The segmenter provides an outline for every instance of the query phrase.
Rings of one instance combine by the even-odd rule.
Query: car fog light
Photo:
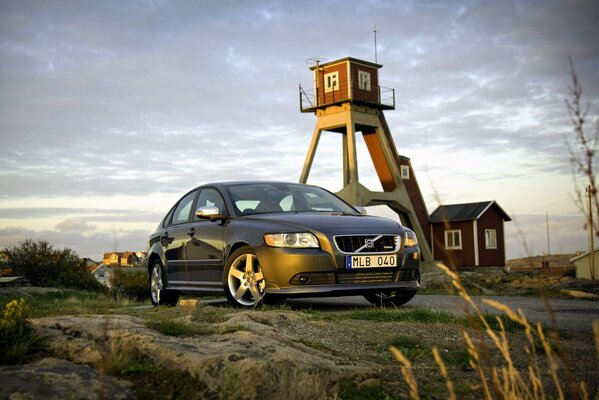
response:
[[[298,278],[300,284],[306,284],[310,282],[311,280],[311,278],[305,275],[300,275]]]

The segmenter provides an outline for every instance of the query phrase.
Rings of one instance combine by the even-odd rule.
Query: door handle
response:
[[[168,239],[168,232],[164,232],[161,236],[161,239]]]
[[[195,235],[195,228],[192,228],[186,232],[188,236],[189,235],[191,237]]]

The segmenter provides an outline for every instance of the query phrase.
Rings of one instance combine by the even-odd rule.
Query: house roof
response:
[[[570,262],[575,262],[579,260],[580,259],[585,258],[590,256],[590,251],[588,251],[584,253],[569,259]],[[599,249],[594,250],[594,252],[596,254],[596,256],[599,251]]]
[[[435,223],[465,221],[478,220],[486,211],[492,207],[495,207],[505,221],[511,221],[511,219],[507,213],[494,201],[486,201],[484,202],[471,203],[448,205],[440,205],[430,216],[430,222]]]

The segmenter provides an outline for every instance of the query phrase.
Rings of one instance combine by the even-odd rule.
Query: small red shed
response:
[[[449,267],[453,269],[470,269],[476,267],[502,267],[506,265],[504,227],[504,221],[511,221],[509,215],[494,201],[439,206],[430,216],[430,225],[432,241],[431,245],[434,259],[441,260]]]

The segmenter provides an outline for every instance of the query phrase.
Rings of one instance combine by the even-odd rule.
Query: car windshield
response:
[[[232,185],[227,188],[230,197],[236,209],[237,215],[245,215],[288,212],[296,213],[307,212],[345,213],[356,214],[356,210],[340,199],[320,187],[297,184],[271,183],[257,183],[255,184],[242,184]]]

